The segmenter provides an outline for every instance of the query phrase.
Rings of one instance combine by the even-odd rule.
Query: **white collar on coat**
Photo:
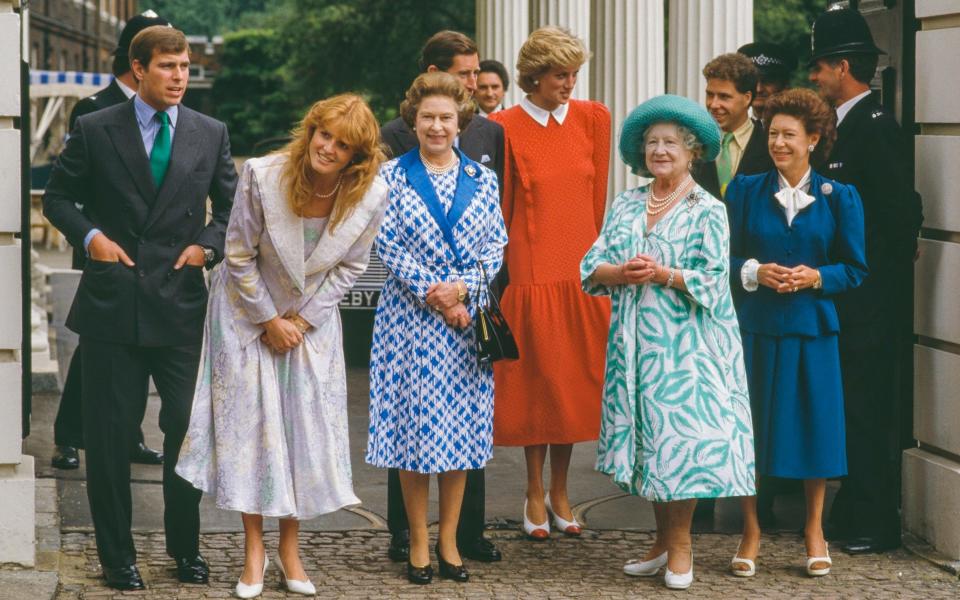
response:
[[[307,276],[332,269],[365,231],[376,214],[384,210],[388,187],[383,179],[377,176],[364,196],[351,213],[334,229],[328,225],[310,256],[304,261],[304,246],[303,219],[294,213],[279,182],[285,158],[278,156],[279,160],[270,160],[254,166],[260,186],[261,199],[265,225],[282,264],[293,282],[301,292],[305,290]]]
[[[557,123],[562,125],[567,115],[569,107],[569,103],[560,104],[557,108],[552,111],[548,111],[534,104],[529,98],[525,96],[521,100],[520,104],[524,111],[528,113],[533,119],[543,127],[547,127],[549,119],[552,116]]]

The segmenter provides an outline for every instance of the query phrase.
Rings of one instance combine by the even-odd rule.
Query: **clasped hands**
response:
[[[100,231],[91,239],[87,247],[87,253],[91,259],[102,262],[121,262],[128,267],[133,267],[135,264],[120,245],[110,239]],[[205,264],[204,250],[199,245],[193,244],[185,247],[174,265],[175,270],[181,269],[185,264],[202,268]]]
[[[427,304],[442,314],[446,323],[452,327],[465,328],[471,324],[471,317],[465,305],[459,299],[462,282],[444,282],[432,284],[427,291],[426,300]]]
[[[759,284],[773,289],[779,293],[793,293],[803,289],[812,288],[821,278],[818,270],[802,265],[791,268],[782,266],[775,263],[768,263],[759,265],[757,273],[757,280]]]
[[[633,285],[638,285],[647,283],[653,280],[661,266],[656,260],[647,255],[642,254],[638,254],[619,265],[620,276],[624,284]]]
[[[300,345],[304,339],[304,334],[312,326],[299,315],[294,315],[283,317],[278,316],[261,324],[265,331],[259,339],[272,350],[278,353],[285,353]]]

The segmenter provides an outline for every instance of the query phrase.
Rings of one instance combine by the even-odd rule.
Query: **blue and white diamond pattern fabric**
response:
[[[464,279],[470,291],[469,310],[475,316],[477,303],[482,297],[477,260],[481,260],[490,277],[500,269],[507,236],[500,208],[496,176],[483,166],[476,175],[480,180],[473,200],[452,229],[466,268],[457,270],[453,253],[423,201],[406,180],[406,172],[393,159],[380,169],[390,188],[388,207],[377,241],[378,252],[389,273],[376,311],[370,369],[370,423],[366,461],[372,465],[429,473],[482,468],[492,455],[493,369],[479,367],[476,360],[473,328],[455,329],[446,324],[442,315],[425,304],[427,289],[436,282]],[[457,169],[442,175],[429,175],[445,212],[449,210],[455,193]]]

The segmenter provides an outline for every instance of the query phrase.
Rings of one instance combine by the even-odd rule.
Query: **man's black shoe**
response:
[[[63,470],[74,470],[79,468],[79,454],[77,448],[72,446],[57,446],[51,461],[52,467]]]
[[[458,541],[458,548],[461,555],[468,559],[483,562],[499,562],[502,558],[502,554],[493,543],[481,535],[481,536],[468,541]]]
[[[176,558],[176,568],[178,580],[183,583],[204,584],[208,583],[209,577],[209,568],[205,560],[202,556],[198,555],[191,558]]]
[[[895,537],[862,537],[851,540],[841,547],[845,553],[852,555],[882,553],[899,548],[901,544],[899,536]]]
[[[103,573],[107,586],[119,590],[142,590],[146,588],[136,565],[131,565],[117,568],[103,567]]]
[[[151,465],[162,465],[164,458],[163,453],[151,449],[141,442],[132,450],[130,457],[131,462],[140,464]]]
[[[388,549],[388,555],[391,561],[396,562],[408,562],[409,558],[409,531],[406,530],[392,535],[390,545]]]

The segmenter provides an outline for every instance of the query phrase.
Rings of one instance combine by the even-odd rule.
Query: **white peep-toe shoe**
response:
[[[666,551],[657,556],[647,561],[637,560],[631,560],[624,565],[623,570],[626,575],[637,577],[651,577],[657,575],[660,569],[664,567],[667,563],[668,555]]]
[[[827,555],[823,557],[808,557],[806,564],[806,571],[809,576],[816,577],[823,576],[830,573],[832,565],[832,561],[829,555],[829,549],[827,544]],[[815,563],[825,563],[828,565],[824,568],[816,569],[812,568]]]
[[[278,554],[275,561],[281,573],[282,582],[288,591],[299,594],[311,596],[316,595],[316,591],[315,587],[309,579],[305,581],[289,579],[286,575],[283,565]]]
[[[263,590],[263,582],[269,566],[269,561],[265,555],[261,580],[259,583],[249,584],[244,583],[239,579],[235,589],[235,594],[238,598],[245,599],[255,598],[261,595]]]
[[[574,517],[572,521],[568,521],[559,516],[552,508],[549,493],[544,496],[545,507],[548,513],[548,517],[552,517],[554,527],[566,534],[572,536],[580,536],[582,531],[582,526]]]
[[[730,565],[732,574],[739,577],[753,577],[756,573],[756,566],[753,560],[745,558],[739,556],[740,545],[739,545]],[[744,565],[748,567],[747,569],[738,569],[737,565]]]
[[[690,587],[693,581],[693,558],[691,554],[691,559],[690,570],[686,573],[674,573],[667,567],[665,571],[664,582],[667,588],[677,590],[684,590]]]
[[[541,524],[535,524],[531,522],[527,516],[527,501],[525,498],[523,510],[523,530],[528,538],[537,541],[541,541],[545,540],[549,537],[550,529],[549,518]]]

